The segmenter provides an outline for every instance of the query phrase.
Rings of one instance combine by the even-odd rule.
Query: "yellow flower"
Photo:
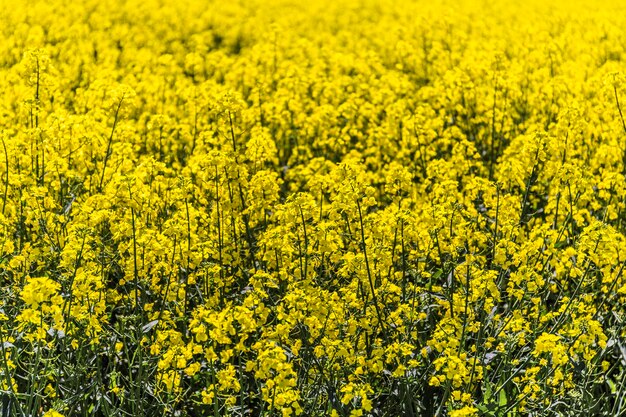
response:
[[[460,409],[450,411],[450,417],[468,417],[477,416],[478,414],[478,410],[476,407],[470,406],[466,406]]]
[[[48,411],[44,413],[43,417],[65,417],[64,415],[60,413],[55,410],[48,410]]]

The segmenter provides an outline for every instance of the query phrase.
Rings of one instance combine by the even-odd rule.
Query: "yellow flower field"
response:
[[[626,3],[621,1],[389,0],[227,0],[0,0],[0,415],[36,417],[111,416],[343,416],[619,416],[626,412]]]

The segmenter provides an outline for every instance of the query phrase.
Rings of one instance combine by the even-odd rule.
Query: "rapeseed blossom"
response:
[[[623,325],[626,314],[626,150],[625,6],[618,1],[511,2],[378,0],[260,1],[21,0],[0,2],[3,25],[0,36],[0,170],[0,384],[3,414],[43,417],[136,415],[217,416],[336,416],[617,415],[624,400]]]

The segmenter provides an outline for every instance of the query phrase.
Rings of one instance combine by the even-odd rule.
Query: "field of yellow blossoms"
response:
[[[0,416],[39,417],[396,416],[617,416],[626,414],[626,45],[626,4],[622,1],[332,0],[0,0]]]

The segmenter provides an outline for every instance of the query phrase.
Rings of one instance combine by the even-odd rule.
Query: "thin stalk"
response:
[[[0,138],[5,156],[5,172],[6,170],[4,185],[3,201],[2,208],[2,213],[4,216],[5,212],[6,204],[8,194],[9,178],[9,162],[8,153],[5,140],[4,141],[4,137]]]
[[[115,113],[112,129],[107,143],[107,147],[103,164],[100,181],[98,187],[98,191],[102,191],[102,187],[103,185],[106,167],[109,159],[112,152],[111,148],[115,130],[119,119],[119,114],[124,98],[123,94],[117,106]]]
[[[378,302],[378,301],[372,276],[367,253],[367,247],[364,232],[364,225],[361,207],[360,203],[358,198],[356,201],[359,216],[360,228],[361,242],[366,266],[366,270],[373,301],[378,319],[379,325],[383,331],[383,335],[386,339],[386,334],[384,330],[384,323]]]

